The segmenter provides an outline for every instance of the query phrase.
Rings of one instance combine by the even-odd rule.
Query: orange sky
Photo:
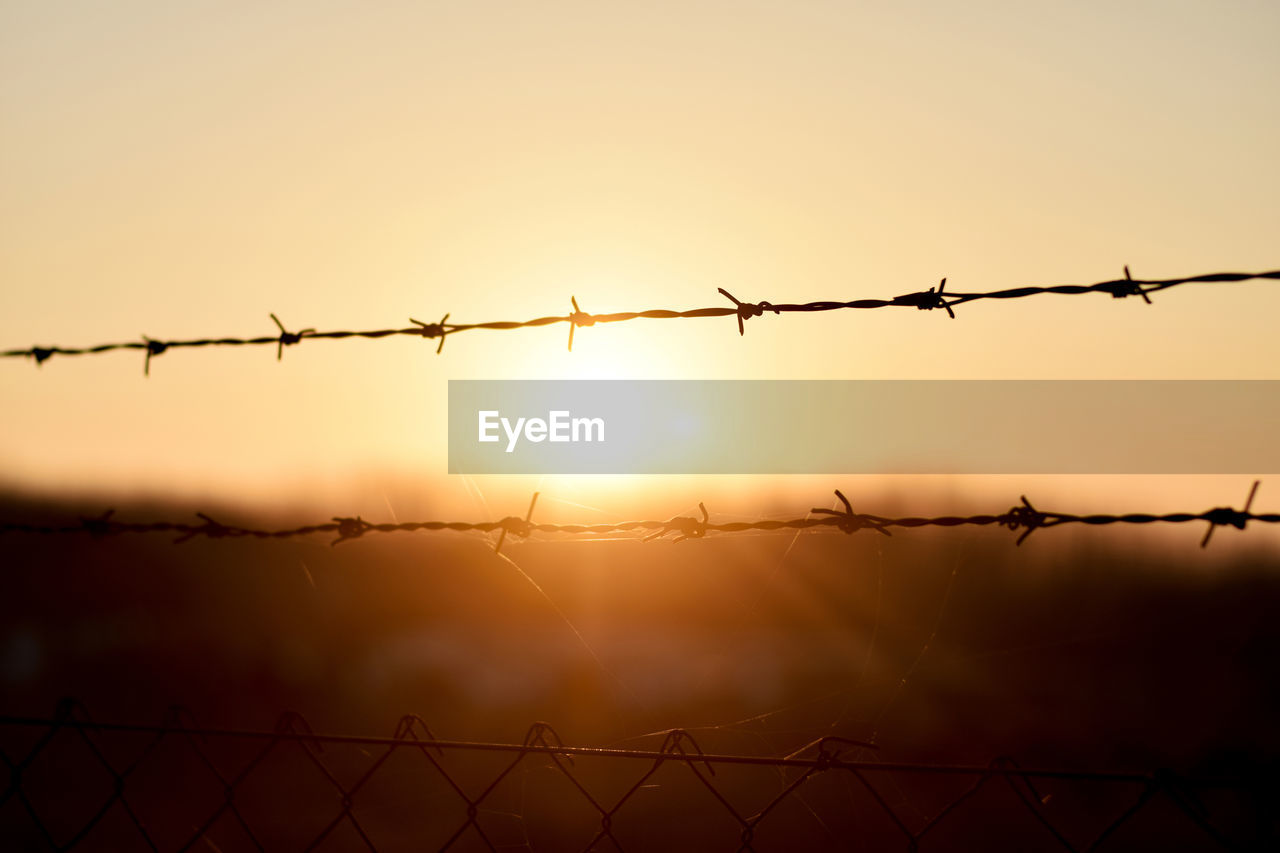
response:
[[[428,4],[424,3],[0,3],[0,347],[272,333],[271,311],[293,328],[381,328],[449,313],[459,322],[566,314],[572,294],[587,312],[720,305],[719,286],[751,302],[884,297],[926,288],[945,275],[957,291],[1107,280],[1128,263],[1139,278],[1278,267],[1280,8],[1270,3],[649,3]],[[466,485],[444,474],[444,399],[448,378],[1277,378],[1280,286],[1258,283],[1172,290],[1149,307],[1135,300],[1051,297],[967,306],[956,320],[904,310],[757,318],[740,339],[733,318],[583,328],[567,354],[564,327],[453,337],[439,358],[427,341],[308,342],[275,364],[273,349],[167,352],[144,381],[139,353],[0,363],[0,485],[28,489],[306,499],[344,512],[418,489],[465,496]],[[738,491],[740,483],[672,482],[562,484],[626,511],[632,492]],[[1178,484],[1094,484],[1145,496],[1204,495],[1204,481],[1183,477]],[[481,484],[487,493],[528,492],[524,480]],[[974,489],[1020,490],[1026,480],[973,482]],[[1231,479],[1212,486],[1225,502],[1248,487]],[[810,495],[812,481],[772,479],[768,484]]]

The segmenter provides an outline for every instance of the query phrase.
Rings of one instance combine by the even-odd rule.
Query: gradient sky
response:
[[[1266,2],[1028,3],[791,3],[524,3],[166,2],[0,3],[0,348],[158,338],[272,334],[271,311],[292,328],[383,328],[418,319],[513,320],[567,312],[571,294],[587,312],[720,305],[719,286],[750,302],[885,297],[929,287],[945,275],[955,290],[1101,281],[1129,266],[1141,278],[1280,267],[1280,6]],[[0,486],[26,489],[314,499],[332,507],[342,495],[464,487],[445,476],[444,405],[447,378],[1280,378],[1280,285],[1265,283],[1184,288],[1141,301],[1056,296],[966,306],[957,320],[905,310],[756,318],[739,339],[734,318],[580,328],[570,355],[564,327],[451,337],[440,357],[426,341],[304,343],[275,364],[273,348],[167,352],[144,381],[140,353],[0,362]]]

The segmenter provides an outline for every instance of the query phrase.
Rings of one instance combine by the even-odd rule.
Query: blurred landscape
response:
[[[492,537],[448,533],[369,536],[331,548],[325,536],[283,541],[195,540],[176,547],[166,536],[6,535],[0,671],[5,715],[48,717],[62,696],[78,698],[96,721],[156,724],[177,704],[203,727],[270,729],[284,709],[299,712],[316,732],[389,736],[402,714],[419,714],[439,739],[519,743],[533,721],[546,721],[570,745],[657,749],[664,729],[687,728],[705,752],[786,755],[825,735],[874,742],[858,755],[873,761],[983,764],[1006,755],[1025,765],[1257,778],[1273,772],[1280,753],[1280,696],[1273,669],[1280,642],[1276,551],[1220,536],[1212,570],[1195,547],[1199,527],[1164,544],[1134,546],[1127,530],[1045,531],[1015,549],[1010,532],[996,528],[727,537],[682,542],[509,540],[496,557]],[[575,809],[572,790],[552,797],[548,762],[533,760],[493,798],[506,804],[486,825],[507,843],[549,850],[584,846],[599,818]],[[432,832],[463,821],[466,809],[413,762],[394,763],[354,801],[357,815],[378,827],[390,850],[405,832],[430,848]],[[806,808],[774,815],[765,826],[793,844],[839,847],[855,837],[896,849],[893,828],[850,790],[822,788],[820,777],[806,784]],[[661,810],[686,802],[683,795],[620,811],[641,847],[732,849],[738,842],[706,802],[680,822]],[[150,768],[160,837],[167,819],[194,824],[202,796],[219,803],[219,790],[188,754]],[[263,771],[262,790],[239,796],[281,819],[293,797],[334,814],[334,796],[299,753]],[[1020,824],[1009,802],[992,802],[996,823],[971,815],[955,821],[961,849],[975,837],[1032,849],[1056,841]],[[71,744],[51,750],[27,773],[26,789],[84,778],[85,757]],[[9,496],[1,506],[7,519],[74,520],[81,507]],[[1146,831],[1192,850],[1213,844],[1153,805]],[[29,818],[11,797],[0,811],[0,834],[26,849],[42,849]],[[55,837],[81,824],[73,784],[51,797]],[[938,806],[918,781],[898,788],[902,808],[928,817]],[[778,771],[758,768],[740,790],[749,801],[782,785]],[[109,849],[130,833],[106,820],[84,842],[86,849]],[[184,518],[186,507],[120,506],[116,517]],[[228,818],[207,832],[211,849],[241,849]],[[34,734],[2,726],[5,754],[15,762]],[[1255,839],[1267,824],[1250,821],[1228,812],[1224,831]],[[451,755],[462,776],[489,768],[497,758]],[[228,774],[249,756],[221,746],[215,753]],[[605,767],[594,778],[607,787],[638,775]],[[302,825],[298,818],[278,828],[284,849]],[[146,739],[125,738],[116,755],[136,754]],[[1072,820],[1072,796],[1045,805]],[[677,792],[693,777],[683,775],[654,782]],[[952,849],[942,836],[923,849]]]

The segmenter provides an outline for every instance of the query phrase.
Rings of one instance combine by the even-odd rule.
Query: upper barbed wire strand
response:
[[[274,314],[270,316],[280,333],[250,337],[216,337],[170,340],[151,338],[81,347],[39,346],[1,351],[0,358],[32,358],[38,366],[54,356],[88,355],[121,350],[145,351],[144,373],[148,376],[152,359],[171,349],[234,346],[276,346],[279,361],[284,347],[315,339],[339,340],[352,338],[377,339],[404,336],[439,339],[438,355],[447,336],[474,330],[509,330],[570,323],[569,347],[572,351],[574,329],[604,323],[624,322],[639,319],[672,319],[736,317],[740,335],[745,334],[745,321],[766,314],[808,313],[852,309],[908,307],[924,311],[942,309],[954,320],[956,307],[973,301],[1014,299],[1043,294],[1075,295],[1101,292],[1118,299],[1136,295],[1151,304],[1150,294],[1181,285],[1243,282],[1251,280],[1280,280],[1280,270],[1254,273],[1221,272],[1174,279],[1150,280],[1132,278],[1126,266],[1124,278],[1084,285],[1030,286],[983,292],[945,291],[945,277],[939,286],[886,299],[871,298],[848,301],[820,301],[801,303],[743,302],[723,288],[718,291],[734,304],[678,311],[662,309],[596,314],[580,311],[574,298],[572,313],[517,321],[492,321],[469,323],[449,323],[447,313],[438,324],[410,319],[414,326],[369,330],[287,331]]]

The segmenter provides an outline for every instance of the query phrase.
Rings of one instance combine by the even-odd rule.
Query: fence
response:
[[[75,701],[65,700],[52,718],[0,717],[9,785],[0,798],[0,833],[53,851],[88,846],[116,849],[315,849],[327,844],[353,849],[622,849],[660,845],[665,849],[968,849],[984,843],[1025,850],[1166,849],[1171,840],[1180,848],[1273,849],[1277,782],[1272,776],[1199,779],[1164,771],[1137,773],[1023,767],[1004,757],[982,766],[875,761],[875,745],[826,736],[787,756],[706,753],[684,729],[656,733],[657,749],[569,746],[548,723],[533,723],[520,744],[440,740],[419,716],[403,716],[390,737],[317,734],[298,714],[285,713],[271,731],[201,728],[177,708],[159,725],[96,724]],[[29,740],[12,755],[18,732]],[[512,788],[524,788],[517,805],[512,806]]]
[[[278,361],[286,348],[306,340],[377,339],[405,336],[438,339],[437,354],[441,353],[446,336],[473,330],[511,330],[567,323],[569,327],[568,348],[572,350],[575,328],[640,319],[674,319],[736,317],[740,335],[745,333],[745,321],[769,312],[775,315],[893,307],[904,307],[927,311],[940,308],[954,320],[956,307],[974,301],[1015,299],[1044,294],[1075,295],[1100,292],[1116,298],[1136,296],[1151,304],[1151,294],[1182,285],[1243,282],[1250,280],[1280,280],[1280,271],[1249,273],[1213,273],[1183,278],[1156,280],[1133,279],[1125,266],[1125,278],[1084,285],[1033,286],[971,293],[947,292],[945,277],[938,287],[884,299],[798,303],[742,302],[722,287],[718,291],[733,304],[680,311],[660,309],[601,314],[580,311],[576,297],[571,297],[572,313],[518,321],[492,321],[472,323],[450,323],[448,313],[439,322],[429,323],[410,318],[412,327],[365,330],[318,331],[312,328],[290,333],[274,313],[270,315],[279,334],[264,336],[161,340],[144,336],[142,340],[99,344],[86,347],[38,346],[0,351],[0,358],[32,358],[38,366],[53,356],[78,356],[122,350],[144,351],[144,375],[148,375],[152,358],[174,348],[276,345]]]
[[[114,509],[97,518],[80,518],[74,523],[52,524],[0,521],[0,534],[70,535],[86,533],[96,537],[124,534],[177,533],[176,544],[196,537],[282,539],[322,533],[337,534],[333,546],[372,533],[457,531],[500,532],[495,550],[500,550],[507,534],[524,537],[537,533],[589,536],[617,533],[647,532],[647,541],[673,533],[677,541],[706,537],[709,533],[726,534],[760,531],[829,529],[849,534],[868,529],[890,537],[894,528],[914,529],[923,527],[1000,526],[1021,534],[1015,543],[1021,545],[1034,530],[1075,524],[1091,526],[1202,522],[1209,524],[1200,546],[1206,547],[1215,529],[1224,525],[1244,530],[1250,520],[1270,524],[1280,523],[1280,513],[1254,513],[1250,510],[1261,481],[1254,481],[1242,510],[1222,506],[1197,513],[1074,514],[1037,510],[1026,497],[1002,514],[888,517],[854,512],[848,498],[839,490],[834,490],[844,509],[812,508],[808,517],[713,523],[704,504],[698,504],[703,517],[679,516],[663,520],[648,520],[595,524],[534,523],[531,519],[539,494],[534,494],[525,518],[510,516],[494,522],[438,521],[371,523],[359,517],[334,517],[328,522],[278,529],[243,527],[223,524],[200,512],[201,524],[169,521],[124,522],[113,518]]]
[[[643,748],[571,745],[546,723],[533,723],[519,743],[442,740],[418,716],[403,716],[390,736],[319,734],[299,714],[284,714],[269,731],[202,727],[186,711],[174,710],[160,725],[95,723],[78,703],[67,701],[50,718],[0,716],[0,757],[10,777],[0,797],[0,838],[20,849],[343,849],[848,849],[953,850],[982,846],[1025,850],[1166,849],[1276,849],[1277,779],[1270,771],[1210,777],[1153,769],[1141,772],[1021,766],[1007,757],[976,765],[889,761],[872,745],[829,735],[786,755],[704,751],[688,729],[650,734]],[[1256,481],[1241,509],[1218,507],[1195,513],[1074,514],[1039,509],[1028,500],[995,514],[892,517],[858,512],[838,489],[842,509],[813,508],[806,517],[714,522],[700,503],[701,515],[598,524],[534,523],[535,494],[526,514],[493,521],[369,522],[358,516],[280,529],[225,524],[201,513],[198,523],[167,520],[125,521],[112,514],[63,522],[0,521],[0,535],[171,534],[180,543],[197,537],[279,539],[326,533],[335,545],[376,533],[443,531],[497,533],[496,550],[508,537],[634,535],[681,540],[755,531],[893,532],[928,527],[997,526],[1016,532],[1019,545],[1035,530],[1069,526],[1206,523],[1202,548],[1218,527],[1280,522],[1280,513],[1253,513]],[[152,358],[174,348],[275,345],[279,360],[285,347],[316,339],[419,337],[439,341],[459,332],[568,324],[570,350],[576,328],[630,320],[735,317],[740,335],[749,319],[763,315],[897,307],[944,311],[954,319],[957,306],[980,300],[1095,293],[1144,299],[1173,286],[1280,279],[1280,272],[1212,274],[1169,280],[1134,280],[1126,267],[1123,280],[961,294],[939,287],[884,299],[783,304],[743,302],[721,288],[730,305],[684,310],[587,314],[571,299],[573,312],[516,322],[437,323],[363,331],[289,331],[273,313],[278,335],[134,341],[83,347],[37,346],[0,352],[0,356],[35,360],[126,350],[143,351],[146,374]]]

